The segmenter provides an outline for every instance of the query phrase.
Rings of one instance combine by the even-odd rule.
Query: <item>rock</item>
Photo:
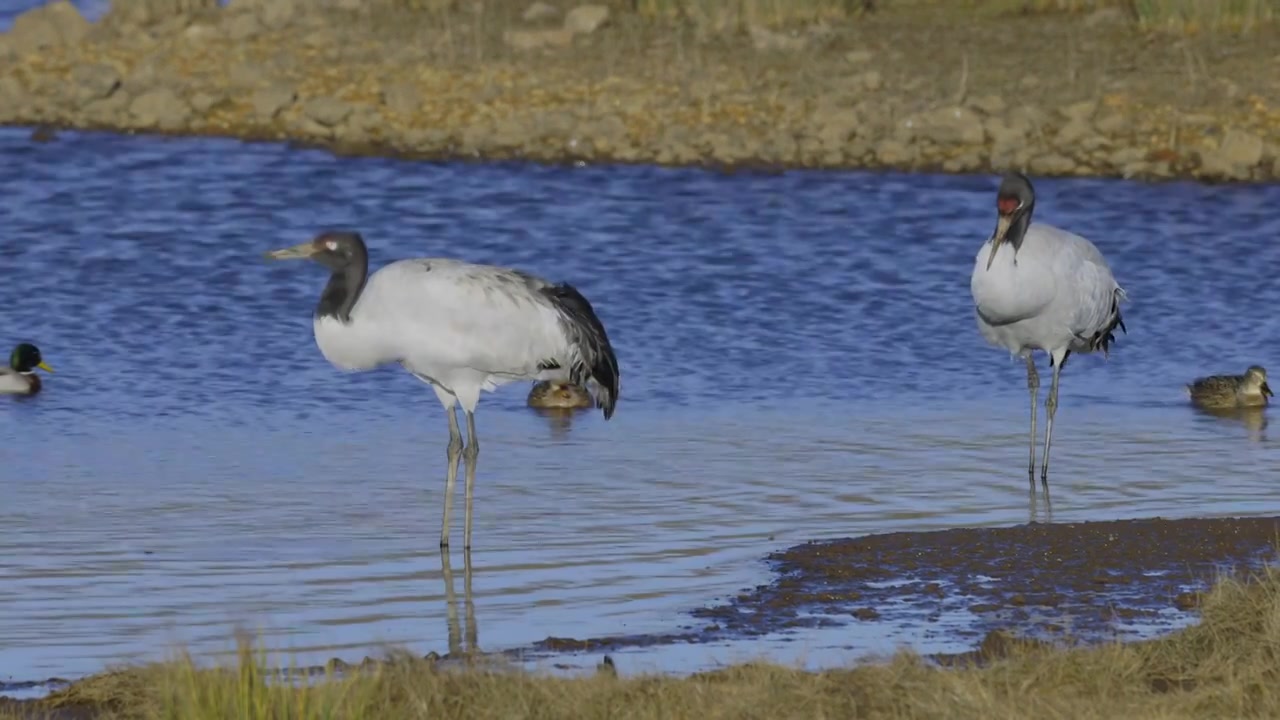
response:
[[[1129,127],[1129,121],[1120,112],[1112,112],[1098,119],[1095,123],[1096,128],[1101,132],[1107,135],[1113,136],[1119,134],[1124,130]]]
[[[558,29],[532,30],[508,30],[503,34],[504,42],[511,48],[518,51],[527,51],[568,47],[573,42],[574,32],[565,28]]]
[[[760,51],[798,51],[807,47],[809,40],[807,36],[794,36],[770,30],[763,27],[753,25],[748,29],[754,48]]]
[[[865,64],[871,60],[873,56],[872,52],[868,50],[855,50],[845,54],[844,59],[849,63],[855,65]]]
[[[264,73],[259,65],[248,62],[240,62],[231,64],[227,71],[228,81],[233,88],[245,88],[256,87],[262,82]]]
[[[560,11],[555,7],[544,2],[533,2],[522,14],[523,21],[534,23],[553,19],[560,16]]]
[[[276,84],[256,91],[252,96],[251,101],[256,118],[261,121],[267,121],[276,117],[280,112],[294,103],[297,97],[296,91],[293,87],[280,84]]]
[[[418,111],[423,106],[423,95],[415,84],[407,82],[395,82],[383,88],[382,93],[382,103],[397,114],[410,115]]]
[[[258,14],[265,26],[272,29],[280,29],[290,24],[300,13],[300,9],[293,0],[266,0],[260,2]]]
[[[1095,28],[1110,25],[1124,25],[1127,21],[1126,15],[1122,9],[1117,7],[1106,7],[1095,10],[1084,19],[1083,24],[1086,28]]]
[[[822,147],[825,151],[843,150],[848,141],[854,137],[863,124],[861,117],[853,109],[830,109],[816,114],[814,120],[818,127],[815,137],[819,140]]]
[[[8,44],[12,51],[18,54],[29,54],[45,46],[70,45],[80,42],[91,28],[90,24],[68,0],[55,0],[57,1],[24,12],[15,19],[8,35]]]
[[[1097,103],[1093,101],[1082,101],[1065,106],[1059,109],[1059,113],[1069,121],[1084,122],[1091,120],[1097,109]]]
[[[925,138],[941,145],[979,145],[985,142],[985,132],[982,120],[974,111],[963,107],[946,107],[924,113],[916,117],[913,124],[916,130],[916,136]]]
[[[306,101],[302,107],[303,116],[325,127],[333,127],[344,121],[353,112],[350,103],[331,97],[318,97]]]
[[[22,112],[29,101],[29,94],[16,78],[10,77],[0,77],[0,119],[7,119],[17,117],[17,113]]]
[[[565,17],[563,28],[575,34],[592,34],[609,20],[609,9],[602,5],[582,5],[570,10]]]
[[[870,70],[860,74],[856,81],[865,89],[869,91],[877,91],[883,87],[883,79],[880,72],[874,70]]]
[[[1144,163],[1147,154],[1144,150],[1133,147],[1126,147],[1114,151],[1109,155],[1108,160],[1113,166],[1122,168],[1137,163]]]
[[[1054,153],[1050,153],[1034,157],[1031,161],[1029,169],[1035,174],[1050,175],[1068,175],[1073,173],[1077,166],[1075,161],[1062,155]]]
[[[1078,120],[1071,120],[1062,126],[1055,136],[1054,141],[1055,145],[1063,148],[1075,145],[1094,132],[1092,128],[1087,122]]]
[[[261,33],[265,30],[264,24],[257,14],[249,12],[232,13],[230,18],[226,22],[226,31],[228,38],[234,41],[242,41]]]
[[[878,143],[873,150],[878,161],[884,165],[895,166],[914,163],[916,153],[912,148],[903,143],[893,139],[886,139]]]
[[[206,92],[201,91],[194,94],[190,100],[190,104],[193,110],[203,115],[207,113],[224,99]]]
[[[970,106],[987,116],[995,116],[1003,114],[1007,107],[1005,102],[1001,96],[993,94],[988,94],[972,99],[969,103]]]
[[[1217,148],[1201,153],[1200,160],[1202,170],[1207,176],[1233,180],[1241,180],[1250,178],[1252,169],[1261,163],[1264,153],[1264,144],[1262,139],[1246,131],[1232,128],[1226,134]]]
[[[78,65],[73,68],[70,77],[73,86],[71,91],[75,96],[77,106],[110,96],[114,92],[121,86],[122,78],[118,70],[112,65],[105,63],[94,63],[85,65]]]
[[[188,121],[190,114],[190,106],[170,88],[160,87],[140,94],[129,103],[129,113],[143,127],[156,127],[166,130],[175,130],[183,127]]]

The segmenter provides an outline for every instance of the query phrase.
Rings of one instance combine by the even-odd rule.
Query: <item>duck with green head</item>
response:
[[[21,395],[34,395],[41,390],[42,384],[39,378],[34,372],[36,368],[52,373],[53,369],[44,361],[38,348],[31,343],[21,343],[14,348],[10,356],[8,368],[0,368],[0,394]]]

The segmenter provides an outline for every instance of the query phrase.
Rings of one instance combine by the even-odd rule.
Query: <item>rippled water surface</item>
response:
[[[444,255],[517,266],[580,286],[606,322],[622,363],[622,399],[612,422],[590,412],[561,427],[523,408],[525,386],[510,386],[481,400],[473,590],[480,647],[494,651],[549,637],[669,631],[691,621],[686,612],[768,579],[764,553],[813,538],[896,530],[1026,522],[1026,392],[1023,365],[983,343],[974,326],[967,282],[976,249],[992,228],[993,178],[798,172],[726,176],[690,170],[410,164],[224,141],[147,139],[65,133],[52,143],[32,143],[23,129],[0,130],[5,179],[0,187],[0,345],[33,338],[56,370],[40,396],[0,404],[0,679],[83,675],[115,661],[158,657],[176,642],[202,652],[226,649],[235,626],[255,629],[305,662],[375,653],[380,642],[444,652],[448,622],[437,539],[447,428],[430,389],[397,369],[347,375],[329,366],[314,345],[309,318],[326,273],[314,264],[262,262],[261,251],[305,240],[320,228],[345,225],[365,232],[375,265],[411,255]],[[1038,217],[1095,238],[1128,291],[1127,328],[1110,360],[1079,356],[1066,365],[1054,450],[1054,519],[1275,513],[1276,446],[1267,428],[1200,415],[1187,408],[1181,384],[1199,374],[1273,363],[1280,297],[1280,188],[1039,180]],[[761,654],[833,662],[886,642],[872,624],[775,643],[636,651],[631,666],[682,669]]]

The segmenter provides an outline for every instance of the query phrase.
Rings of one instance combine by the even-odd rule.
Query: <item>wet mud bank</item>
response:
[[[988,656],[1009,637],[1065,643],[1147,638],[1194,622],[1201,594],[1223,576],[1247,575],[1275,559],[1280,517],[1203,519],[1147,519],[896,533],[803,544],[768,556],[776,579],[721,603],[691,612],[702,624],[672,634],[584,639],[548,638],[535,646],[542,652],[604,651],[675,642],[710,642],[759,637],[804,628],[831,628],[832,633],[851,623],[880,623],[888,635],[905,625],[924,626],[928,635],[941,636]],[[943,661],[957,656],[934,656]]]

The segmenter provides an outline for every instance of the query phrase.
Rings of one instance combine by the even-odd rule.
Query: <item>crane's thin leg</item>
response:
[[[1047,477],[1049,466],[1049,458],[1053,425],[1054,419],[1058,405],[1058,399],[1059,379],[1062,365],[1065,361],[1065,356],[1061,358],[1054,358],[1051,387],[1046,402],[1047,418],[1045,440],[1041,473],[1041,483],[1047,495],[1048,489]]]
[[[449,422],[450,438],[447,448],[448,468],[447,472],[440,546],[446,550],[449,546],[450,524],[454,493],[459,462],[463,452],[463,446],[461,433],[454,408],[450,405],[446,410]]]
[[[471,546],[472,524],[473,492],[477,460],[479,452],[479,445],[474,422],[474,412],[466,411],[468,439],[463,454],[466,460],[465,479],[465,507],[464,530],[464,550],[469,550]]]
[[[1030,395],[1030,408],[1031,412],[1030,427],[1030,455],[1028,473],[1029,471],[1029,484],[1033,492],[1035,488],[1035,473],[1037,434],[1038,391],[1041,384],[1032,354],[1028,354],[1026,358],[1027,372],[1027,385]]]

